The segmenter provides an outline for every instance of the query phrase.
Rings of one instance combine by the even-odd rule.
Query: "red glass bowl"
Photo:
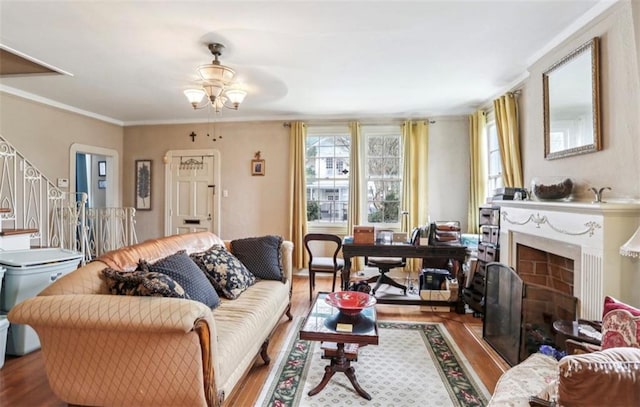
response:
[[[329,293],[325,298],[325,301],[330,305],[339,309],[343,314],[350,315],[357,315],[365,308],[372,306],[376,303],[376,298],[364,292],[352,291],[341,291]]]

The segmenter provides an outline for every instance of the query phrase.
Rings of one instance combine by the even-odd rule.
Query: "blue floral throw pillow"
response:
[[[211,308],[217,307],[220,303],[220,299],[216,291],[205,275],[184,250],[182,250],[174,254],[166,257],[152,264],[145,261],[141,260],[139,264],[139,268],[153,272],[158,272],[169,276],[182,286],[191,299],[201,302]]]
[[[140,271],[126,272],[116,270],[109,268],[105,268],[102,272],[106,279],[107,285],[112,294],[120,295],[143,296],[156,296],[189,299],[188,294],[184,291],[183,287],[170,277],[164,274],[160,273]]]
[[[214,245],[205,252],[191,254],[190,256],[205,274],[209,279],[218,292],[228,299],[235,299],[244,291],[256,282],[256,278],[247,269],[234,255],[227,251],[225,247],[221,245]]]
[[[284,276],[280,251],[283,237],[270,235],[268,236],[256,237],[234,240],[231,243],[233,253],[247,268],[253,275],[261,279],[270,280],[277,280],[284,281]]]

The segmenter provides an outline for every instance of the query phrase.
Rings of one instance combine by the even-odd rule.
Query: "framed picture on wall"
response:
[[[152,186],[152,160],[135,160],[135,209],[140,210],[151,210]]]
[[[265,175],[265,160],[261,159],[253,159],[252,161],[251,159],[252,170],[252,174],[253,176],[260,175]]]
[[[98,161],[98,176],[103,177],[105,177],[107,174],[106,165],[106,161]]]
[[[107,181],[105,180],[98,180],[98,189],[106,189],[106,185]]]

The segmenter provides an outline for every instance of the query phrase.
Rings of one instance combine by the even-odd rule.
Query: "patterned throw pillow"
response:
[[[120,295],[141,296],[160,296],[164,297],[190,299],[184,290],[183,287],[170,277],[164,274],[160,273],[140,271],[126,272],[116,270],[109,268],[105,268],[102,272],[106,279],[108,288],[112,294]]]
[[[184,250],[183,250],[150,264],[144,260],[140,261],[139,268],[153,272],[158,272],[169,276],[182,286],[191,299],[201,302],[211,308],[217,307],[220,303],[220,299],[212,285],[204,274]]]
[[[191,254],[190,256],[205,274],[209,279],[217,291],[229,299],[235,299],[244,291],[256,282],[256,278],[234,255],[227,251],[225,247],[221,245],[214,245],[205,252]]]
[[[605,296],[602,326],[602,349],[606,349],[618,347],[631,347],[640,348],[640,310],[617,300],[611,297]]]
[[[232,252],[247,268],[256,277],[267,280],[277,280],[284,281],[282,263],[280,255],[280,250],[283,239],[279,236],[274,236],[255,237],[235,240],[231,241]]]

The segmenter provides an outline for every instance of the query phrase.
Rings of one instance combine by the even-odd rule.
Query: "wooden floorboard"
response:
[[[472,333],[483,322],[470,314],[460,315],[453,312],[445,313],[438,313],[426,311],[419,306],[395,305],[377,305],[378,319],[383,320],[424,322],[442,322],[485,386],[492,392],[498,379],[507,365],[483,340]],[[57,398],[49,388],[44,368],[43,356],[39,350],[20,357],[7,356],[4,367],[0,370],[0,406],[67,406]],[[253,405],[271,369],[276,364],[265,365],[258,357],[252,369],[248,372],[243,381],[227,399],[226,406],[249,406]],[[307,276],[295,276],[292,303],[292,315],[301,317],[305,316],[310,306]],[[283,317],[273,336],[269,348],[271,359],[275,362],[289,330],[293,328],[293,324]],[[317,290],[329,291],[331,287],[331,280],[329,276],[317,275],[316,281]]]

